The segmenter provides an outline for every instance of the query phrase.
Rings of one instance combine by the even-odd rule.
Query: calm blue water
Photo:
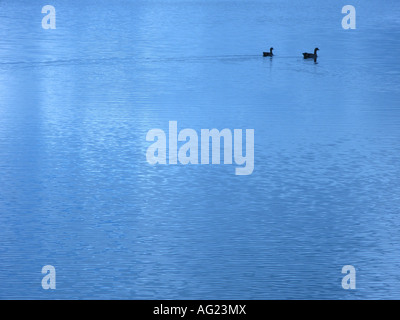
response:
[[[357,10],[357,30],[343,30],[341,8],[349,2],[280,0],[250,1],[217,0],[203,1],[104,1],[50,1],[57,11],[57,30],[43,30],[41,7],[48,3],[2,0],[0,10],[0,298],[193,299],[341,299],[400,298],[400,63],[400,3],[396,1],[352,1]],[[146,133],[153,128],[167,129],[169,120],[178,120],[178,128],[255,129],[255,169],[251,176],[235,176],[233,165],[150,166],[146,160]],[[342,267],[349,264],[357,269],[357,290],[349,291],[341,289]],[[50,264],[57,269],[57,290],[43,290],[41,268]],[[303,61],[301,53],[319,46],[319,62]],[[276,55],[272,60],[260,54],[273,45]]]

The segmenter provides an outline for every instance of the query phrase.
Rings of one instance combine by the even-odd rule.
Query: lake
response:
[[[400,143],[400,1],[356,0],[352,2],[280,0],[250,1],[225,0],[109,1],[51,1],[56,10],[56,29],[43,30],[41,8],[48,3],[4,0],[0,4],[0,299],[392,299],[400,299]],[[254,129],[254,171],[249,175],[235,175],[235,165],[149,165],[145,154],[151,143],[145,139],[150,129],[159,128],[167,132],[169,121],[177,121],[178,131],[188,127],[198,132],[202,129]],[[342,6],[352,4],[357,10],[357,29],[342,29]],[[47,264],[56,268],[57,290],[42,290],[42,269]],[[357,290],[343,290],[341,270],[344,265],[355,266]],[[301,53],[311,51],[319,47],[318,61],[304,60]],[[276,50],[273,59],[261,56],[272,47]]]

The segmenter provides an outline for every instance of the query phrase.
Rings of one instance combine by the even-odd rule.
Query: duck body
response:
[[[272,57],[273,56],[273,52],[274,48],[271,47],[270,50],[270,52],[263,52],[263,56],[266,57]]]
[[[317,51],[319,51],[318,47],[317,49],[316,47],[313,54],[311,53],[303,53],[304,60],[305,59],[310,59],[308,58],[316,59],[317,57]]]

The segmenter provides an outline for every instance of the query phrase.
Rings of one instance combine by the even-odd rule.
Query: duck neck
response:
[[[317,54],[318,49],[315,49],[314,51],[314,55],[318,55]]]

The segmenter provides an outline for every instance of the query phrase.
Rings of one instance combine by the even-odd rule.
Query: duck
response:
[[[314,53],[315,54],[309,53],[303,53],[304,59],[312,58],[315,59],[317,58],[317,51],[319,51],[319,48],[315,48]]]
[[[271,52],[275,49],[271,47],[270,50],[270,52],[263,52],[263,56],[266,57],[272,57],[273,56],[273,52]]]

